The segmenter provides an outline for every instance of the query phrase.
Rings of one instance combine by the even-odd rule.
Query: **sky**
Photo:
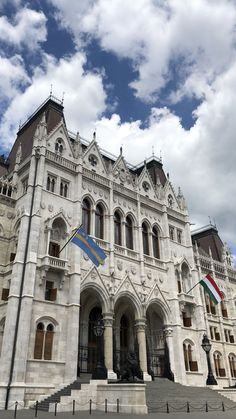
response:
[[[236,256],[236,149],[235,145],[236,119],[236,0],[69,0],[0,0],[0,154],[7,155],[15,139],[18,128],[50,94],[63,100],[67,127],[88,140],[92,140],[94,129],[100,147],[118,156],[121,144],[125,160],[135,165],[154,154],[162,159],[165,171],[169,173],[171,183],[176,190],[180,186],[187,202],[191,222],[196,229],[211,222],[216,225],[223,241],[227,243]]]

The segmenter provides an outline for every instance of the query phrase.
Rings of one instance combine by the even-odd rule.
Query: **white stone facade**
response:
[[[236,345],[230,336],[236,336],[236,271],[226,262],[218,263],[193,251],[187,209],[181,190],[176,194],[158,159],[154,158],[135,168],[126,163],[122,153],[116,160],[100,150],[95,137],[89,145],[78,136],[74,137],[67,131],[61,108],[61,120],[49,131],[47,124],[47,107],[56,104],[50,99],[31,119],[38,118],[37,129],[30,135],[31,120],[18,133],[19,140],[13,167],[1,177],[0,202],[0,284],[3,291],[0,303],[0,403],[4,407],[7,385],[9,385],[9,403],[16,401],[27,403],[76,379],[78,369],[81,373],[93,370],[96,349],[91,334],[94,318],[100,311],[104,320],[104,343],[105,363],[111,379],[122,366],[122,360],[128,350],[136,351],[145,380],[150,380],[152,375],[164,375],[166,370],[165,341],[168,345],[170,365],[175,381],[189,385],[204,386],[206,381],[206,358],[201,346],[203,334],[220,333],[220,340],[212,336],[212,356],[216,352],[221,357],[217,380],[220,388],[236,382],[229,359],[236,356]],[[58,257],[57,253],[67,241],[74,230],[82,221],[82,207],[85,200],[89,205],[90,234],[107,254],[105,264],[97,269],[83,252],[73,244],[68,244]],[[205,271],[211,271],[220,288],[224,291],[228,317],[223,317],[220,306],[216,306],[216,314],[208,314],[202,288],[198,286],[187,295],[188,290],[199,281]],[[24,152],[25,136],[31,144],[29,153]],[[14,363],[12,359],[16,327],[18,331],[15,346]],[[17,310],[19,311],[19,322],[16,326]],[[100,221],[99,238],[96,230]],[[212,358],[213,372],[217,372]],[[225,329],[229,330],[227,343]],[[114,223],[115,213],[119,220]]]

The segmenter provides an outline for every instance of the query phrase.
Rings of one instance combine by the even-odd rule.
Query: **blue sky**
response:
[[[14,140],[18,127],[48,96],[52,85],[52,93],[59,98],[64,97],[65,114],[68,128],[91,140],[95,127],[100,146],[118,156],[121,143],[127,160],[135,165],[153,153],[158,156],[162,155],[165,170],[169,172],[171,181],[175,189],[180,185],[187,200],[191,221],[197,227],[207,224],[210,218],[215,221],[223,240],[227,241],[236,255],[235,222],[236,192],[235,182],[236,170],[235,160],[236,104],[236,0],[185,0],[126,0],[69,0],[0,0],[0,153],[7,154]]]

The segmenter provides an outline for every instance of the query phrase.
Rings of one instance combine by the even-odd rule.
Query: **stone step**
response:
[[[154,381],[146,383],[146,400],[149,412],[167,411],[167,402],[171,408],[185,412],[187,411],[188,407],[194,409],[201,411],[206,411],[206,403],[208,410],[216,408],[220,410],[225,406],[229,408],[234,407],[236,410],[236,403],[218,393],[217,391],[204,387],[198,387],[184,386],[178,383],[172,382],[166,379],[158,378]]]

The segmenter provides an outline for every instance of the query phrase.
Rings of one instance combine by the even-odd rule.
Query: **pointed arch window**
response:
[[[99,204],[96,206],[95,215],[95,235],[97,238],[104,239],[104,212],[103,208],[101,204]]]
[[[217,377],[225,377],[226,375],[225,369],[223,368],[222,363],[222,355],[218,352],[214,352],[213,357],[214,361],[215,371]]]
[[[231,376],[232,378],[236,378],[236,356],[233,354],[229,354],[228,358],[229,362]]]
[[[56,178],[50,175],[48,175],[47,179],[47,183],[46,188],[47,190],[54,193],[55,192]]]
[[[41,322],[37,324],[36,331],[35,340],[34,355],[34,359],[40,359],[51,360],[52,358],[53,339],[54,333],[54,327],[51,323],[47,324]]]
[[[185,366],[185,370],[188,371],[198,371],[198,366],[197,361],[194,360],[194,345],[188,342],[184,342],[183,345],[183,349]]]
[[[82,208],[82,221],[83,227],[86,233],[89,234],[90,234],[91,222],[91,205],[88,199],[84,199],[83,201]]]
[[[148,231],[148,227],[146,223],[143,223],[142,226],[142,231],[143,247],[143,253],[147,255],[151,254],[149,252],[149,242]]]
[[[115,244],[116,244],[121,246],[122,244],[121,224],[121,217],[118,211],[117,210],[114,214],[114,238]]]
[[[153,255],[155,258],[160,259],[160,253],[159,240],[159,236],[157,227],[154,226],[152,230],[152,237],[153,251]]]
[[[224,318],[228,318],[227,306],[224,297],[225,299],[225,296],[222,292],[223,298],[223,299],[220,303],[222,315]]]
[[[127,216],[126,219],[125,227],[126,237],[126,247],[130,249],[133,249],[133,224],[132,220],[130,216]]]

